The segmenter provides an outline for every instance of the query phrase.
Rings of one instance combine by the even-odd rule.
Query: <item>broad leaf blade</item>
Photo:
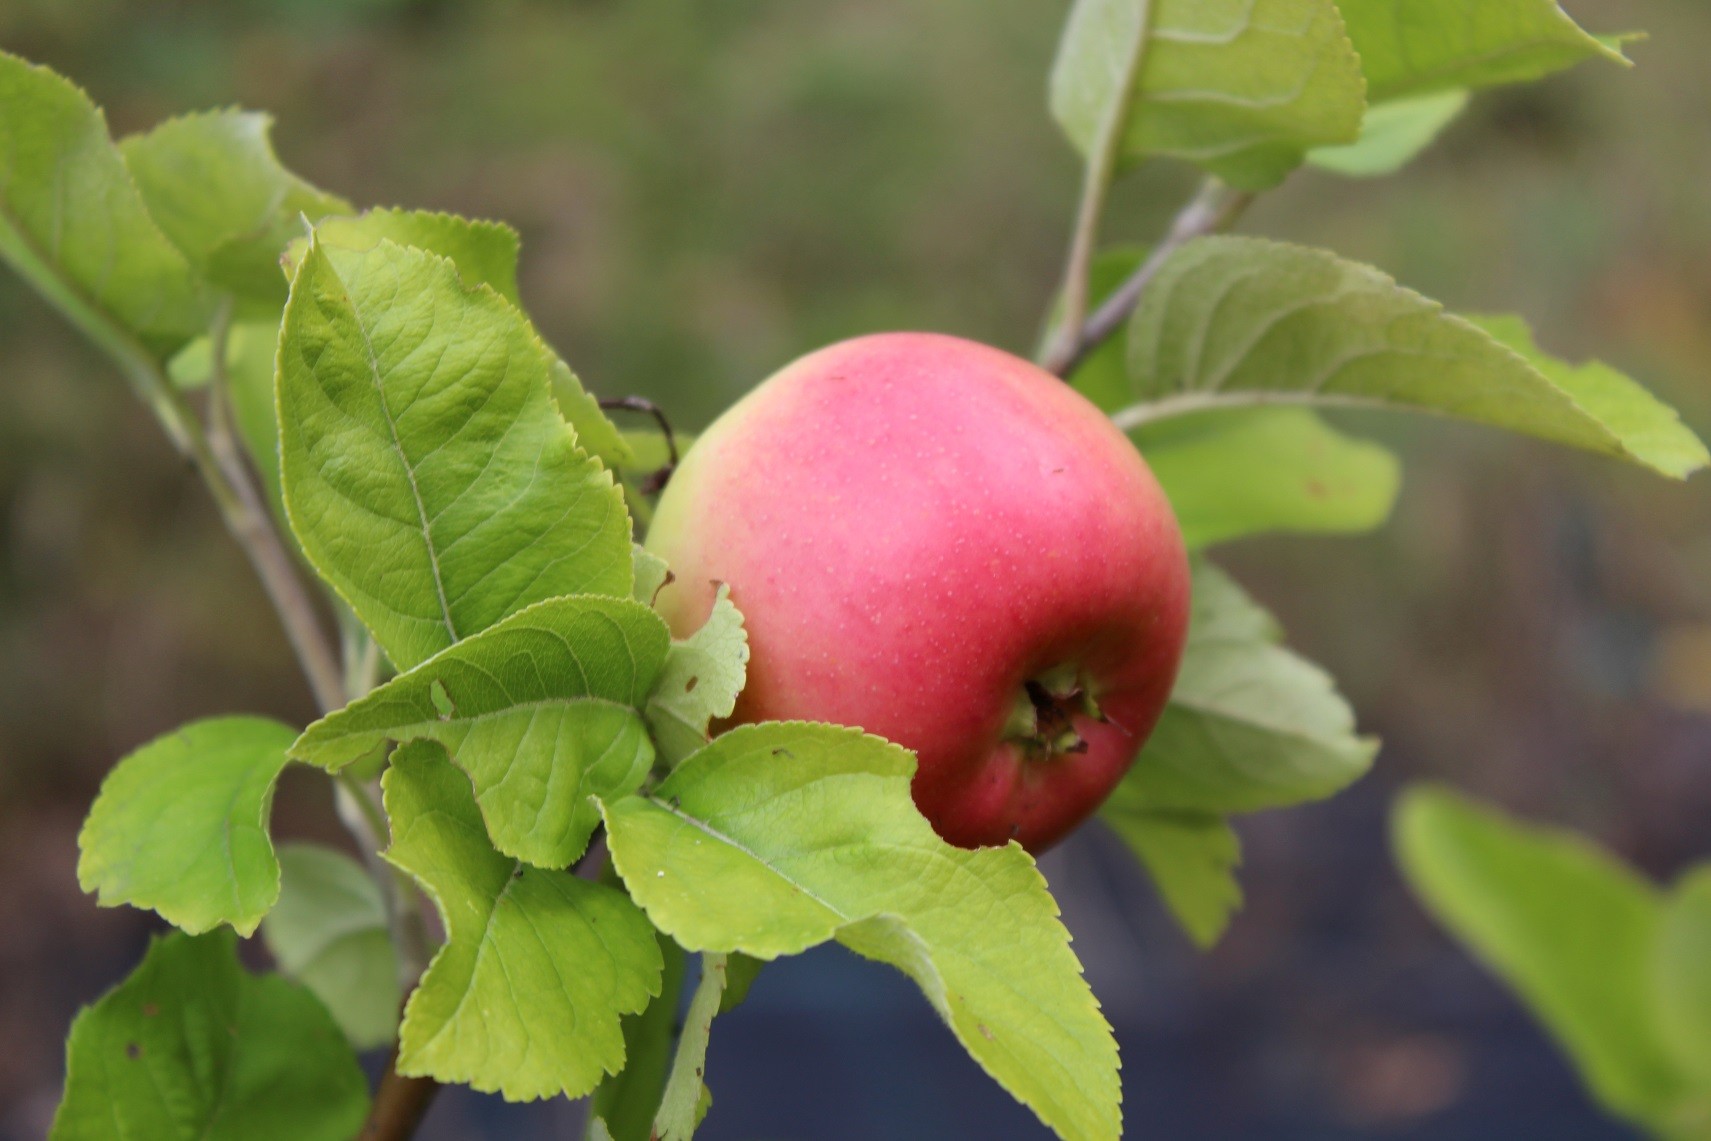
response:
[[[1317,148],[1309,154],[1308,161],[1314,166],[1349,177],[1366,178],[1395,173],[1426,149],[1463,110],[1470,99],[1465,89],[1452,90],[1376,103],[1368,108],[1359,138],[1355,142],[1339,146]]]
[[[195,935],[227,922],[247,937],[279,896],[279,868],[267,829],[274,787],[295,732],[283,724],[255,717],[227,717],[196,722],[155,740],[128,755],[108,775],[79,836],[78,882],[87,891],[97,892],[101,906],[125,904],[152,909],[177,926]]]
[[[639,711],[667,659],[670,638],[664,622],[648,608],[627,599],[582,596],[547,600],[455,645],[311,726],[291,749],[293,757],[335,771],[389,741],[431,740],[440,743],[470,776],[489,834],[500,851],[542,867],[563,868],[580,856],[601,817],[595,799],[625,795],[638,787],[653,765],[654,753]]]
[[[1120,153],[1128,160],[1160,154],[1186,159],[1240,188],[1265,189],[1282,180],[1311,147],[1355,139],[1364,105],[1360,67],[1333,0],[1078,0],[1069,18],[1052,76],[1051,103],[1054,115],[1083,155],[1091,154],[1114,115],[1126,120]]]
[[[515,306],[520,306],[517,282],[520,240],[516,231],[505,223],[424,210],[376,208],[354,216],[326,218],[315,227],[315,240],[321,244],[337,246],[355,251],[371,251],[383,241],[427,251],[452,261],[466,286],[487,285]],[[285,257],[287,276],[295,276],[312,243],[305,237],[292,243]]]
[[[1387,521],[1400,488],[1401,472],[1397,458],[1381,445],[1336,431],[1308,409],[1236,409],[1170,420],[1134,431],[1133,437],[1169,498],[1190,549],[1249,536],[1275,532],[1347,534],[1369,531]]]
[[[1552,357],[1539,348],[1526,321],[1514,316],[1481,316],[1468,319],[1517,353],[1596,418],[1609,425],[1624,442],[1625,446],[1647,466],[1676,478],[1683,478],[1711,462],[1705,444],[1682,423],[1674,410],[1660,403],[1635,381],[1597,360],[1576,366]]]
[[[750,652],[741,614],[729,598],[729,586],[719,585],[712,610],[703,626],[687,639],[672,642],[670,653],[646,704],[645,714],[650,732],[665,761],[675,764],[707,743],[710,721],[730,715],[746,679],[746,667]]]
[[[1563,10],[1557,0],[1338,0],[1349,34],[1359,54],[1373,102],[1455,88],[1483,87],[1534,80],[1597,56],[1626,63],[1616,43],[1586,33]]]
[[[1456,317],[1373,268],[1342,260],[1329,252],[1251,238],[1211,237],[1188,243],[1165,264],[1134,315],[1128,341],[1130,375],[1139,404],[1115,415],[1127,427],[1204,409],[1279,404],[1311,404],[1419,411],[1458,417],[1633,461],[1666,475],[1679,475],[1682,459],[1677,448],[1658,450],[1659,433],[1679,432],[1673,413],[1637,387],[1598,386],[1594,394],[1558,384],[1516,352],[1467,320]]]
[[[991,1075],[1066,1138],[1115,1138],[1120,1133],[1115,1044],[1081,975],[1050,895],[1028,856],[1018,846],[970,851],[949,847],[916,812],[908,790],[914,762],[906,751],[853,730],[821,725],[770,723],[731,730],[687,760],[647,798],[633,797],[605,805],[614,864],[653,922],[688,949],[776,958],[835,938],[866,956],[891,963],[913,977],[968,1051]]]
[[[49,1134],[52,1141],[346,1141],[360,1128],[368,1107],[367,1082],[340,1030],[313,996],[275,976],[254,977],[239,967],[230,932],[193,937],[175,933],[152,941],[146,959],[125,982],[79,1014],[68,1041],[66,1090]]]
[[[485,284],[520,308],[517,276],[520,245],[516,231],[507,224],[430,211],[388,208],[371,210],[357,216],[325,219],[315,230],[318,242],[359,250],[371,250],[382,240],[431,252],[454,262],[465,285]],[[567,364],[555,357],[552,363],[552,388],[561,412],[576,432],[580,446],[613,468],[629,461],[632,454],[625,440]],[[285,260],[292,275],[310,248],[306,238],[292,244]]]
[[[400,669],[408,669],[459,640],[545,598],[582,593],[626,596],[631,590],[630,534],[621,492],[597,462],[582,453],[553,401],[550,379],[554,359],[516,308],[488,288],[466,289],[451,262],[423,251],[383,242],[363,252],[318,244],[308,253],[295,279],[280,348],[281,452],[287,508],[304,551],[359,615]]]
[[[50,70],[0,51],[0,254],[90,333],[112,325],[138,338],[153,353],[163,358],[195,336],[205,324],[209,306],[184,257],[155,223],[110,136],[103,114],[79,88]]]
[[[279,257],[291,239],[303,232],[303,221],[350,210],[349,204],[306,183],[282,167],[270,142],[271,117],[261,113],[221,110],[180,116],[120,142],[120,149],[153,218],[194,267],[217,288],[276,311],[286,298],[286,287],[278,268]]]
[[[1132,806],[1132,789],[1122,787],[1100,808],[1100,818],[1113,829],[1149,873],[1168,907],[1196,944],[1205,950],[1217,943],[1244,899],[1235,873],[1241,862],[1240,841],[1226,819],[1213,814],[1154,812]]]
[[[660,987],[661,959],[652,929],[633,903],[616,890],[561,872],[523,866],[491,848],[466,778],[431,741],[401,747],[383,779],[386,806],[394,831],[387,858],[417,879],[432,897],[446,925],[448,940],[436,955],[405,1008],[398,1065],[400,1072],[499,1092],[508,1100],[582,1096],[625,1063],[620,1016],[640,1011]]]
[[[1376,752],[1376,742],[1356,736],[1353,715],[1324,671],[1277,645],[1279,634],[1275,623],[1224,574],[1205,562],[1195,567],[1194,598],[1189,640],[1169,705],[1116,795],[1127,811],[1139,810],[1202,813],[1243,813],[1326,798],[1365,774]]]
[[[1663,1044],[1650,986],[1661,915],[1659,894],[1651,885],[1574,834],[1515,822],[1444,789],[1416,788],[1399,801],[1394,826],[1397,853],[1408,882],[1426,907],[1522,997],[1574,1058],[1595,1094],[1614,1111],[1643,1121],[1675,1103],[1683,1092],[1682,1076]]]
[[[333,850],[306,843],[280,846],[281,888],[279,902],[262,921],[261,933],[282,974],[304,985],[321,1000],[355,1048],[374,1049],[394,1039],[402,996],[397,958],[390,939],[384,905],[375,881],[360,864]]]

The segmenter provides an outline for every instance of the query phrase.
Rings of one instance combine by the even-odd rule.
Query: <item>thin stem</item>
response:
[[[597,402],[602,410],[622,410],[643,413],[652,416],[660,428],[667,444],[669,465],[675,467],[679,460],[674,431],[662,408],[650,400],[639,396],[632,395],[627,397],[601,399]]]
[[[1058,331],[1043,357],[1048,361],[1067,354],[1081,341],[1089,303],[1090,275],[1100,224],[1121,154],[1130,118],[1134,91],[1142,73],[1150,29],[1151,0],[1142,0],[1137,18],[1136,39],[1087,157],[1080,199],[1072,233],[1061,292],[1061,309]]]
[[[341,819],[358,840],[370,872],[381,886],[392,936],[398,956],[400,980],[406,990],[414,986],[430,959],[430,942],[414,885],[380,856],[388,833],[387,819],[375,783],[362,781],[346,773],[340,773],[335,788],[336,806]]]
[[[379,886],[397,961],[401,990],[407,994],[416,986],[430,958],[430,945],[415,885],[400,871],[390,865],[380,853],[388,829],[385,814],[374,782],[363,782],[345,772],[340,774],[335,785],[336,806],[342,821],[356,837],[369,872]],[[369,1116],[358,1136],[361,1141],[403,1141],[413,1135],[440,1085],[432,1078],[403,1076],[397,1071],[398,1049],[396,1043],[379,1082]]]
[[[1046,360],[1053,359],[1079,342],[1086,319],[1089,301],[1091,268],[1097,241],[1098,230],[1109,188],[1110,173],[1089,160],[1084,178],[1083,188],[1061,288],[1061,311],[1057,332],[1046,354]]]
[[[677,468],[680,458],[673,429],[662,408],[653,402],[642,397],[632,395],[620,398],[601,399],[597,402],[600,408],[607,411],[620,410],[637,412],[649,415],[656,421],[665,439],[668,455],[668,461],[665,466],[647,475],[636,485],[643,496],[656,494],[662,490]]]
[[[343,706],[345,695],[341,667],[315,606],[275,526],[273,517],[238,445],[230,414],[225,359],[231,308],[229,300],[221,302],[211,327],[212,367],[209,383],[208,423],[206,431],[196,430],[193,417],[188,435],[194,462],[218,505],[229,531],[247,554],[276,611],[323,714]]]
[[[134,333],[113,319],[80,289],[61,277],[50,256],[38,246],[23,226],[11,226],[10,231],[15,244],[8,252],[9,263],[68,321],[113,359],[123,376],[144,403],[150,407],[175,449],[188,457],[192,450],[190,438],[194,421],[184,403],[158,365],[153,354]]]
[[[686,1141],[695,1132],[697,1106],[702,1095],[706,1053],[713,1019],[717,1015],[725,987],[728,956],[722,953],[702,954],[701,975],[688,1012],[654,1124],[653,1136],[664,1141]]]
[[[396,1045],[389,1058],[385,1074],[377,1091],[370,1114],[357,1137],[358,1141],[402,1141],[413,1136],[440,1087],[432,1078],[399,1076],[396,1071],[397,1051]]]
[[[1254,193],[1235,190],[1216,180],[1209,178],[1195,198],[1177,215],[1170,228],[1140,267],[1084,322],[1074,341],[1059,339],[1042,361],[1043,368],[1060,376],[1067,376],[1095,349],[1118,330],[1136,308],[1146,289],[1175,252],[1192,240],[1229,229],[1255,199]]]

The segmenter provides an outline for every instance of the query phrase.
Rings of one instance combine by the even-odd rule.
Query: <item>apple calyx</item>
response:
[[[1026,759],[1041,761],[1086,751],[1088,746],[1075,727],[1075,718],[1079,716],[1105,721],[1086,679],[1074,664],[1065,664],[1023,682],[1014,699],[1002,738],[1018,745]]]

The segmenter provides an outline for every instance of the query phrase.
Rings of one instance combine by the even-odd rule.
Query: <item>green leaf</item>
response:
[[[379,207],[355,216],[326,218],[315,226],[315,242],[359,252],[372,251],[383,241],[430,252],[453,262],[465,286],[487,285],[514,306],[521,307],[516,278],[521,245],[516,230],[502,222],[470,219],[442,212]],[[291,243],[284,259],[288,277],[295,277],[312,244],[306,236]]]
[[[629,523],[621,492],[598,462],[582,454],[553,402],[550,379],[554,359],[516,309],[489,288],[466,289],[450,260],[385,241],[363,252],[317,244],[302,262],[286,309],[278,385],[285,498],[294,530],[317,569],[345,597],[401,671],[537,601],[580,592],[626,596],[632,591]]]
[[[255,977],[239,967],[232,933],[220,932],[193,938],[176,932],[152,941],[144,961],[128,979],[76,1017],[68,1043],[66,1089],[49,1134],[51,1141],[348,1141],[360,1128],[368,1109],[367,1081],[337,1026],[313,995],[275,976]]]
[[[97,892],[101,906],[128,905],[152,909],[173,924],[195,935],[227,922],[247,937],[279,896],[279,868],[267,829],[274,787],[296,732],[283,724],[255,717],[228,717],[195,722],[151,742],[125,757],[107,776],[79,836],[78,881],[85,891]]]
[[[270,142],[271,117],[261,113],[221,110],[180,116],[120,142],[120,149],[153,218],[199,273],[221,290],[276,312],[287,291],[279,270],[279,257],[291,239],[303,232],[305,216],[310,221],[352,209],[346,201],[317,189],[284,169]]]
[[[1337,432],[1310,410],[1293,408],[1227,410],[1171,419],[1135,430],[1133,438],[1166,492],[1191,549],[1267,532],[1356,533],[1373,529],[1388,519],[1400,487],[1400,464],[1391,452],[1378,444]]]
[[[750,652],[741,614],[729,598],[729,587],[723,584],[717,588],[714,605],[705,624],[687,639],[672,641],[670,653],[648,698],[645,711],[648,727],[661,754],[668,763],[675,764],[707,743],[709,722],[730,715],[746,679],[746,668]]]
[[[1352,713],[1324,671],[1277,645],[1281,634],[1272,619],[1220,571],[1203,561],[1194,570],[1194,596],[1189,639],[1169,705],[1115,796],[1126,812],[1137,810],[1212,813],[1250,812],[1326,798],[1367,773],[1376,752],[1376,742],[1356,735]]]
[[[466,286],[487,285],[520,309],[517,279],[520,244],[516,231],[504,223],[469,219],[443,212],[374,209],[356,217],[330,218],[317,227],[317,238],[323,245],[335,245],[357,250],[371,250],[382,240],[430,252],[452,260]],[[551,386],[560,411],[576,432],[579,446],[612,468],[628,461],[632,454],[627,443],[568,365],[554,354],[551,364]],[[292,274],[310,248],[306,239],[294,244],[286,260]]]
[[[404,1009],[398,1071],[500,1093],[508,1100],[584,1096],[604,1074],[618,1072],[625,1059],[620,1017],[640,1011],[660,988],[661,956],[648,921],[620,891],[561,872],[524,866],[491,848],[467,779],[435,743],[423,741],[400,747],[383,778],[385,805],[394,833],[386,858],[418,880],[435,901],[448,935]]]
[[[648,608],[628,599],[580,596],[542,602],[454,645],[310,727],[290,750],[295,758],[336,771],[388,741],[432,740],[441,744],[471,779],[488,832],[500,851],[541,867],[563,868],[580,856],[601,819],[596,797],[622,796],[636,789],[651,770],[655,754],[639,711],[667,658],[671,638],[664,622]]]
[[[1698,437],[1680,421],[1677,413],[1651,396],[1641,385],[1602,362],[1594,361],[1576,366],[1552,357],[1540,350],[1526,321],[1514,316],[1477,316],[1468,319],[1517,353],[1589,413],[1610,427],[1647,466],[1680,479],[1711,463],[1711,455]]]
[[[710,1105],[709,1091],[704,1081],[705,1062],[712,1021],[722,1010],[722,998],[725,991],[728,954],[707,952],[701,956],[701,976],[683,1024],[669,1077],[656,1120],[654,1134],[662,1141],[690,1141],[705,1112],[704,1105]]]
[[[639,1014],[627,1015],[622,1021],[626,1058],[623,1070],[603,1080],[591,1096],[589,1112],[606,1123],[614,1141],[653,1141],[652,1126],[672,1063],[686,969],[686,956],[680,947],[666,935],[656,932],[657,943],[664,962],[660,991]]]
[[[321,1000],[356,1049],[372,1049],[389,1043],[395,1035],[402,996],[397,958],[390,939],[384,905],[376,882],[359,863],[331,849],[309,844],[288,844],[280,846],[281,888],[279,902],[262,921],[261,934],[281,973],[305,986]]]
[[[201,331],[209,311],[208,302],[184,257],[156,224],[111,138],[103,114],[81,89],[49,70],[0,51],[0,254],[83,330],[108,347],[132,335],[157,359],[164,358]]]
[[[517,232],[503,223],[422,210],[376,209],[355,217],[331,218],[316,226],[316,238],[324,245],[334,245],[356,250],[371,250],[382,240],[431,252],[454,262],[465,285],[485,284],[521,309],[517,281],[520,246]],[[562,414],[575,430],[581,447],[613,468],[629,460],[631,453],[627,443],[568,365],[554,355],[551,366],[552,388]],[[294,275],[310,246],[304,238],[293,244],[286,257],[287,270]]]
[[[1237,187],[1256,190],[1272,187],[1300,163],[1307,148],[1354,140],[1359,130],[1364,103],[1360,65],[1332,0],[1077,0],[1069,18],[1051,79],[1051,110],[1082,154],[1092,157],[1114,128],[1120,132],[1120,156],[1130,160],[1165,154],[1192,162]]]
[[[1672,1053],[1702,1093],[1711,1094],[1711,866],[1702,866],[1688,873],[1665,901],[1657,951],[1657,1003],[1661,1032]]]
[[[1384,408],[1450,415],[1633,461],[1666,475],[1679,475],[1683,459],[1675,440],[1674,414],[1636,386],[1561,386],[1484,330],[1399,285],[1376,269],[1345,261],[1328,252],[1252,238],[1208,237],[1187,244],[1163,266],[1133,317],[1127,344],[1136,405],[1113,416],[1127,430],[1171,416],[1208,409],[1281,404]],[[1658,447],[1667,434],[1671,447]]]
[[[1339,146],[1317,148],[1309,153],[1308,160],[1314,166],[1350,177],[1375,177],[1395,173],[1426,149],[1466,107],[1470,94],[1464,89],[1452,89],[1425,95],[1396,99],[1374,104],[1367,109],[1360,136],[1355,142]]]
[[[1652,968],[1661,918],[1660,894],[1649,883],[1572,833],[1518,823],[1447,790],[1417,786],[1400,799],[1393,824],[1398,857],[1409,884],[1427,908],[1523,998],[1575,1060],[1596,1096],[1616,1112],[1642,1121],[1673,1104],[1683,1093],[1682,1075],[1664,1047],[1651,990]]]
[[[1081,975],[1053,901],[1031,860],[1017,845],[971,851],[945,845],[916,810],[908,790],[915,763],[907,751],[852,729],[776,722],[733,729],[688,759],[647,798],[631,797],[604,805],[614,865],[653,923],[690,951],[744,953],[766,961],[834,939],[867,957],[893,964],[914,979],[966,1049],[994,1078],[1066,1139],[1115,1138],[1121,1133],[1115,1043]]]
[[[1100,818],[1111,827],[1146,868],[1168,907],[1197,945],[1206,950],[1218,942],[1244,898],[1235,873],[1241,862],[1240,841],[1226,819],[1211,813],[1155,812],[1133,806],[1133,786],[1123,786],[1100,808]]]
[[[1587,34],[1562,9],[1557,0],[1338,0],[1349,34],[1360,56],[1370,98],[1375,102],[1456,88],[1483,87],[1534,80],[1597,56],[1626,64],[1616,41]]]

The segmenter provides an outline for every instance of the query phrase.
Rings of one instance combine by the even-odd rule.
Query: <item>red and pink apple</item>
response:
[[[970,848],[1016,840],[1036,852],[1057,841],[1093,813],[1125,774],[1168,699],[1184,644],[1189,610],[1189,570],[1181,537],[1167,500],[1137,451],[1097,408],[1057,378],[1014,356],[960,338],[886,333],[833,345],[787,366],[726,412],[697,440],[660,500],[647,544],[675,573],[657,603],[679,637],[701,625],[722,582],[745,617],[753,656],[732,723],[799,718],[858,726],[916,751],[915,801],[944,839]]]

